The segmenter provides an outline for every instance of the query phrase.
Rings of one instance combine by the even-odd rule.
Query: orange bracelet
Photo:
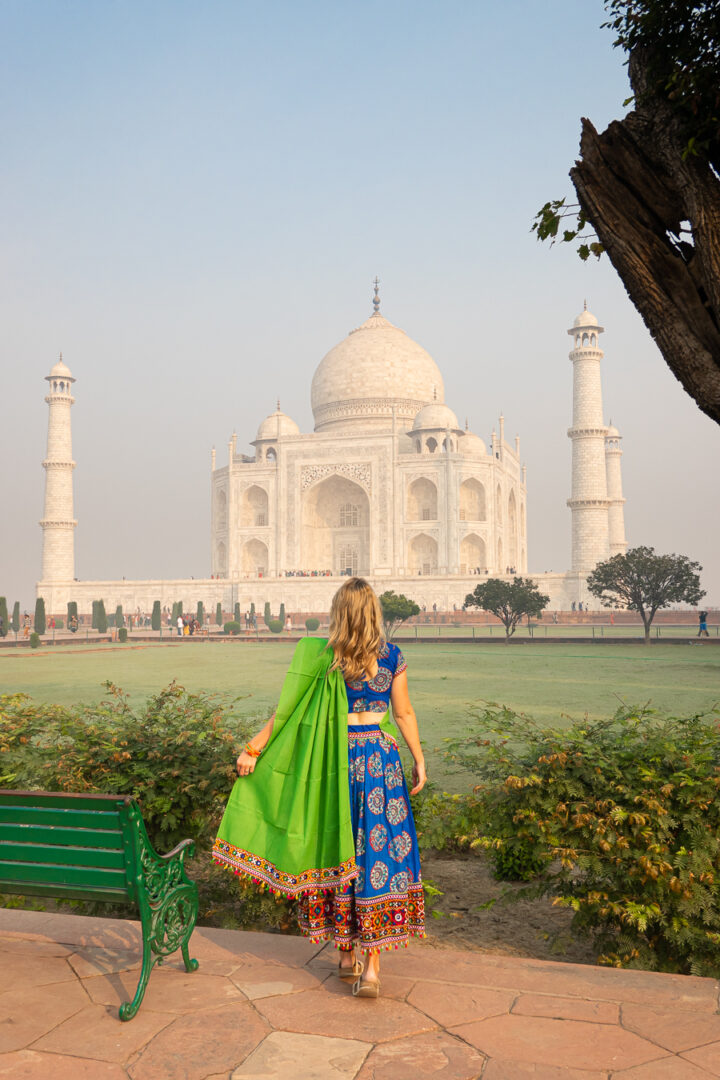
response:
[[[249,754],[251,757],[258,758],[261,756],[262,751],[258,750],[254,747],[248,742],[245,748],[245,752]]]

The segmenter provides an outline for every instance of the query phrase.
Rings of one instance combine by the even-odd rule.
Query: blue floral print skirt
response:
[[[337,948],[348,949],[356,945],[362,950],[374,951],[407,945],[410,936],[424,936],[424,901],[417,841],[408,792],[396,742],[377,727],[368,725],[351,725],[348,729],[349,751],[349,777],[352,823],[359,875],[343,889],[311,893],[298,900],[298,920],[301,931],[313,940],[333,940]]]

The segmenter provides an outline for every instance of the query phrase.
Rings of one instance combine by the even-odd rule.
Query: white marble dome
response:
[[[73,378],[70,370],[63,361],[61,356],[57,363],[53,367],[50,372],[50,378],[62,378],[71,379]]]
[[[272,439],[276,439],[282,436],[299,434],[300,430],[297,424],[291,418],[281,411],[279,405],[277,410],[263,420],[258,429],[256,437],[256,441],[260,441]]]
[[[589,327],[598,328],[599,324],[597,318],[592,313],[585,309],[574,319],[573,328],[580,328]]]
[[[393,407],[398,425],[408,426],[423,406],[434,401],[442,403],[444,396],[443,378],[433,358],[404,332],[377,312],[327,353],[316,369],[312,382],[311,399],[316,431],[354,429],[391,430]]]
[[[458,420],[451,408],[442,402],[435,401],[423,407],[417,414],[412,425],[412,431],[429,430],[444,430],[448,428],[458,431]]]
[[[486,445],[480,437],[472,432],[466,431],[460,439],[458,449],[461,454],[474,455],[487,455],[487,450]]]

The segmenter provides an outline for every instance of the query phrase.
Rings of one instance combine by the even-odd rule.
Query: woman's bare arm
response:
[[[258,751],[262,751],[268,742],[273,730],[273,726],[275,717],[275,712],[259,732],[249,740],[249,745]],[[244,776],[253,772],[257,761],[257,759],[243,750],[237,758],[236,766],[239,775]]]
[[[391,693],[391,704],[394,719],[413,757],[414,762],[413,773],[413,786],[410,793],[417,794],[422,788],[426,781],[426,775],[424,755],[420,741],[419,732],[416,715],[410,700],[406,672],[404,671],[394,676]]]

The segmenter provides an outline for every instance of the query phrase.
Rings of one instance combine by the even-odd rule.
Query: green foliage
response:
[[[263,620],[266,626],[269,626],[270,621],[272,617],[270,603],[266,602],[264,606]]]
[[[563,730],[539,727],[531,719],[491,707],[476,717],[477,725],[470,737],[447,743],[447,759],[474,772],[479,785],[462,800],[466,828],[463,841],[491,852],[499,869],[545,867],[533,891],[552,895],[554,903],[574,911],[573,928],[593,938],[601,964],[720,976],[720,745],[717,717],[666,718],[645,709],[620,709],[612,719],[574,724]]]
[[[549,602],[549,596],[541,594],[536,583],[530,578],[524,578],[516,576],[511,583],[494,578],[490,578],[476,587],[473,593],[466,595],[465,606],[474,606],[490,612],[500,619],[505,626],[506,640],[515,632],[518,623],[523,616],[542,617],[542,612]]]
[[[240,625],[242,621],[242,617],[241,606],[239,602],[236,602],[234,606],[234,621]]]
[[[13,607],[12,619],[11,620],[11,625],[14,632],[19,632],[20,626],[20,608],[19,601],[16,601]]]
[[[124,627],[125,623],[123,612],[122,605],[118,604],[116,608],[114,620],[114,624],[116,628]]]
[[[251,602],[250,609],[250,613],[251,617],[256,615],[256,610],[254,602]]]
[[[29,638],[31,648],[34,649],[38,648],[40,644],[40,636],[38,632],[32,631]]]
[[[650,628],[657,610],[675,603],[697,604],[706,592],[700,588],[699,572],[703,567],[681,555],[656,555],[654,548],[639,546],[598,564],[587,578],[588,591],[607,607],[619,607],[640,612],[645,628],[645,639],[649,642]]]
[[[70,619],[73,618],[78,619],[77,602],[73,601],[69,601],[67,604],[67,622],[69,626]]]
[[[24,789],[132,794],[139,800],[153,843],[163,852],[187,836],[206,842],[213,834],[235,777],[234,764],[237,747],[249,737],[255,721],[233,719],[215,696],[191,694],[174,683],[134,709],[118,687],[106,682],[107,697],[95,704],[68,708],[35,703],[26,695],[0,696],[0,786]]]
[[[178,605],[175,601],[172,606],[171,615],[171,623],[174,628],[177,622],[178,614]]]
[[[151,628],[156,631],[161,629],[162,622],[161,605],[159,600],[154,601],[151,616]]]
[[[196,618],[201,628],[205,622],[205,616],[204,605],[202,601],[198,601]]]
[[[584,242],[578,245],[577,252],[582,261],[587,261],[591,254],[599,259],[605,249],[594,235],[585,233],[588,218],[580,209],[578,204],[566,204],[566,199],[562,198],[546,202],[536,215],[530,230],[536,232],[538,240],[543,241],[549,239],[551,247],[557,240],[561,224],[565,219],[571,219],[571,229],[563,228],[561,242],[569,243],[577,238]]]
[[[97,601],[96,622],[96,628],[99,633],[106,633],[108,629],[108,621],[105,609],[104,600]]]
[[[241,625],[238,621],[229,621],[224,624],[224,633],[227,635],[235,635],[241,632]]]
[[[128,639],[128,631],[126,627],[123,626],[118,629],[118,641],[121,643],[126,643]]]
[[[309,617],[305,620],[305,624],[307,631],[311,633],[316,631],[319,627],[320,623],[318,618],[314,617]]]
[[[223,615],[222,606],[221,602],[217,602],[216,608],[215,623],[219,626],[223,624]]]
[[[268,627],[272,633],[276,634],[280,633],[283,629],[284,623],[279,619],[269,619]]]
[[[96,600],[92,600],[92,608],[91,629],[97,629],[98,606],[99,602]]]
[[[42,635],[46,633],[46,620],[45,603],[43,598],[39,597],[36,601],[34,619],[34,630],[38,635]]]
[[[64,627],[64,620],[61,618],[56,618],[55,623],[55,628],[58,629],[63,629]]]
[[[420,613],[419,605],[402,594],[397,594],[393,591],[387,591],[380,595],[379,600],[382,612],[385,636],[389,640],[401,624],[409,618]]]
[[[286,615],[285,602],[281,602],[278,618],[283,625],[284,626],[286,619]]]
[[[9,621],[6,597],[2,596],[0,598],[0,637],[6,637],[9,629]]]

